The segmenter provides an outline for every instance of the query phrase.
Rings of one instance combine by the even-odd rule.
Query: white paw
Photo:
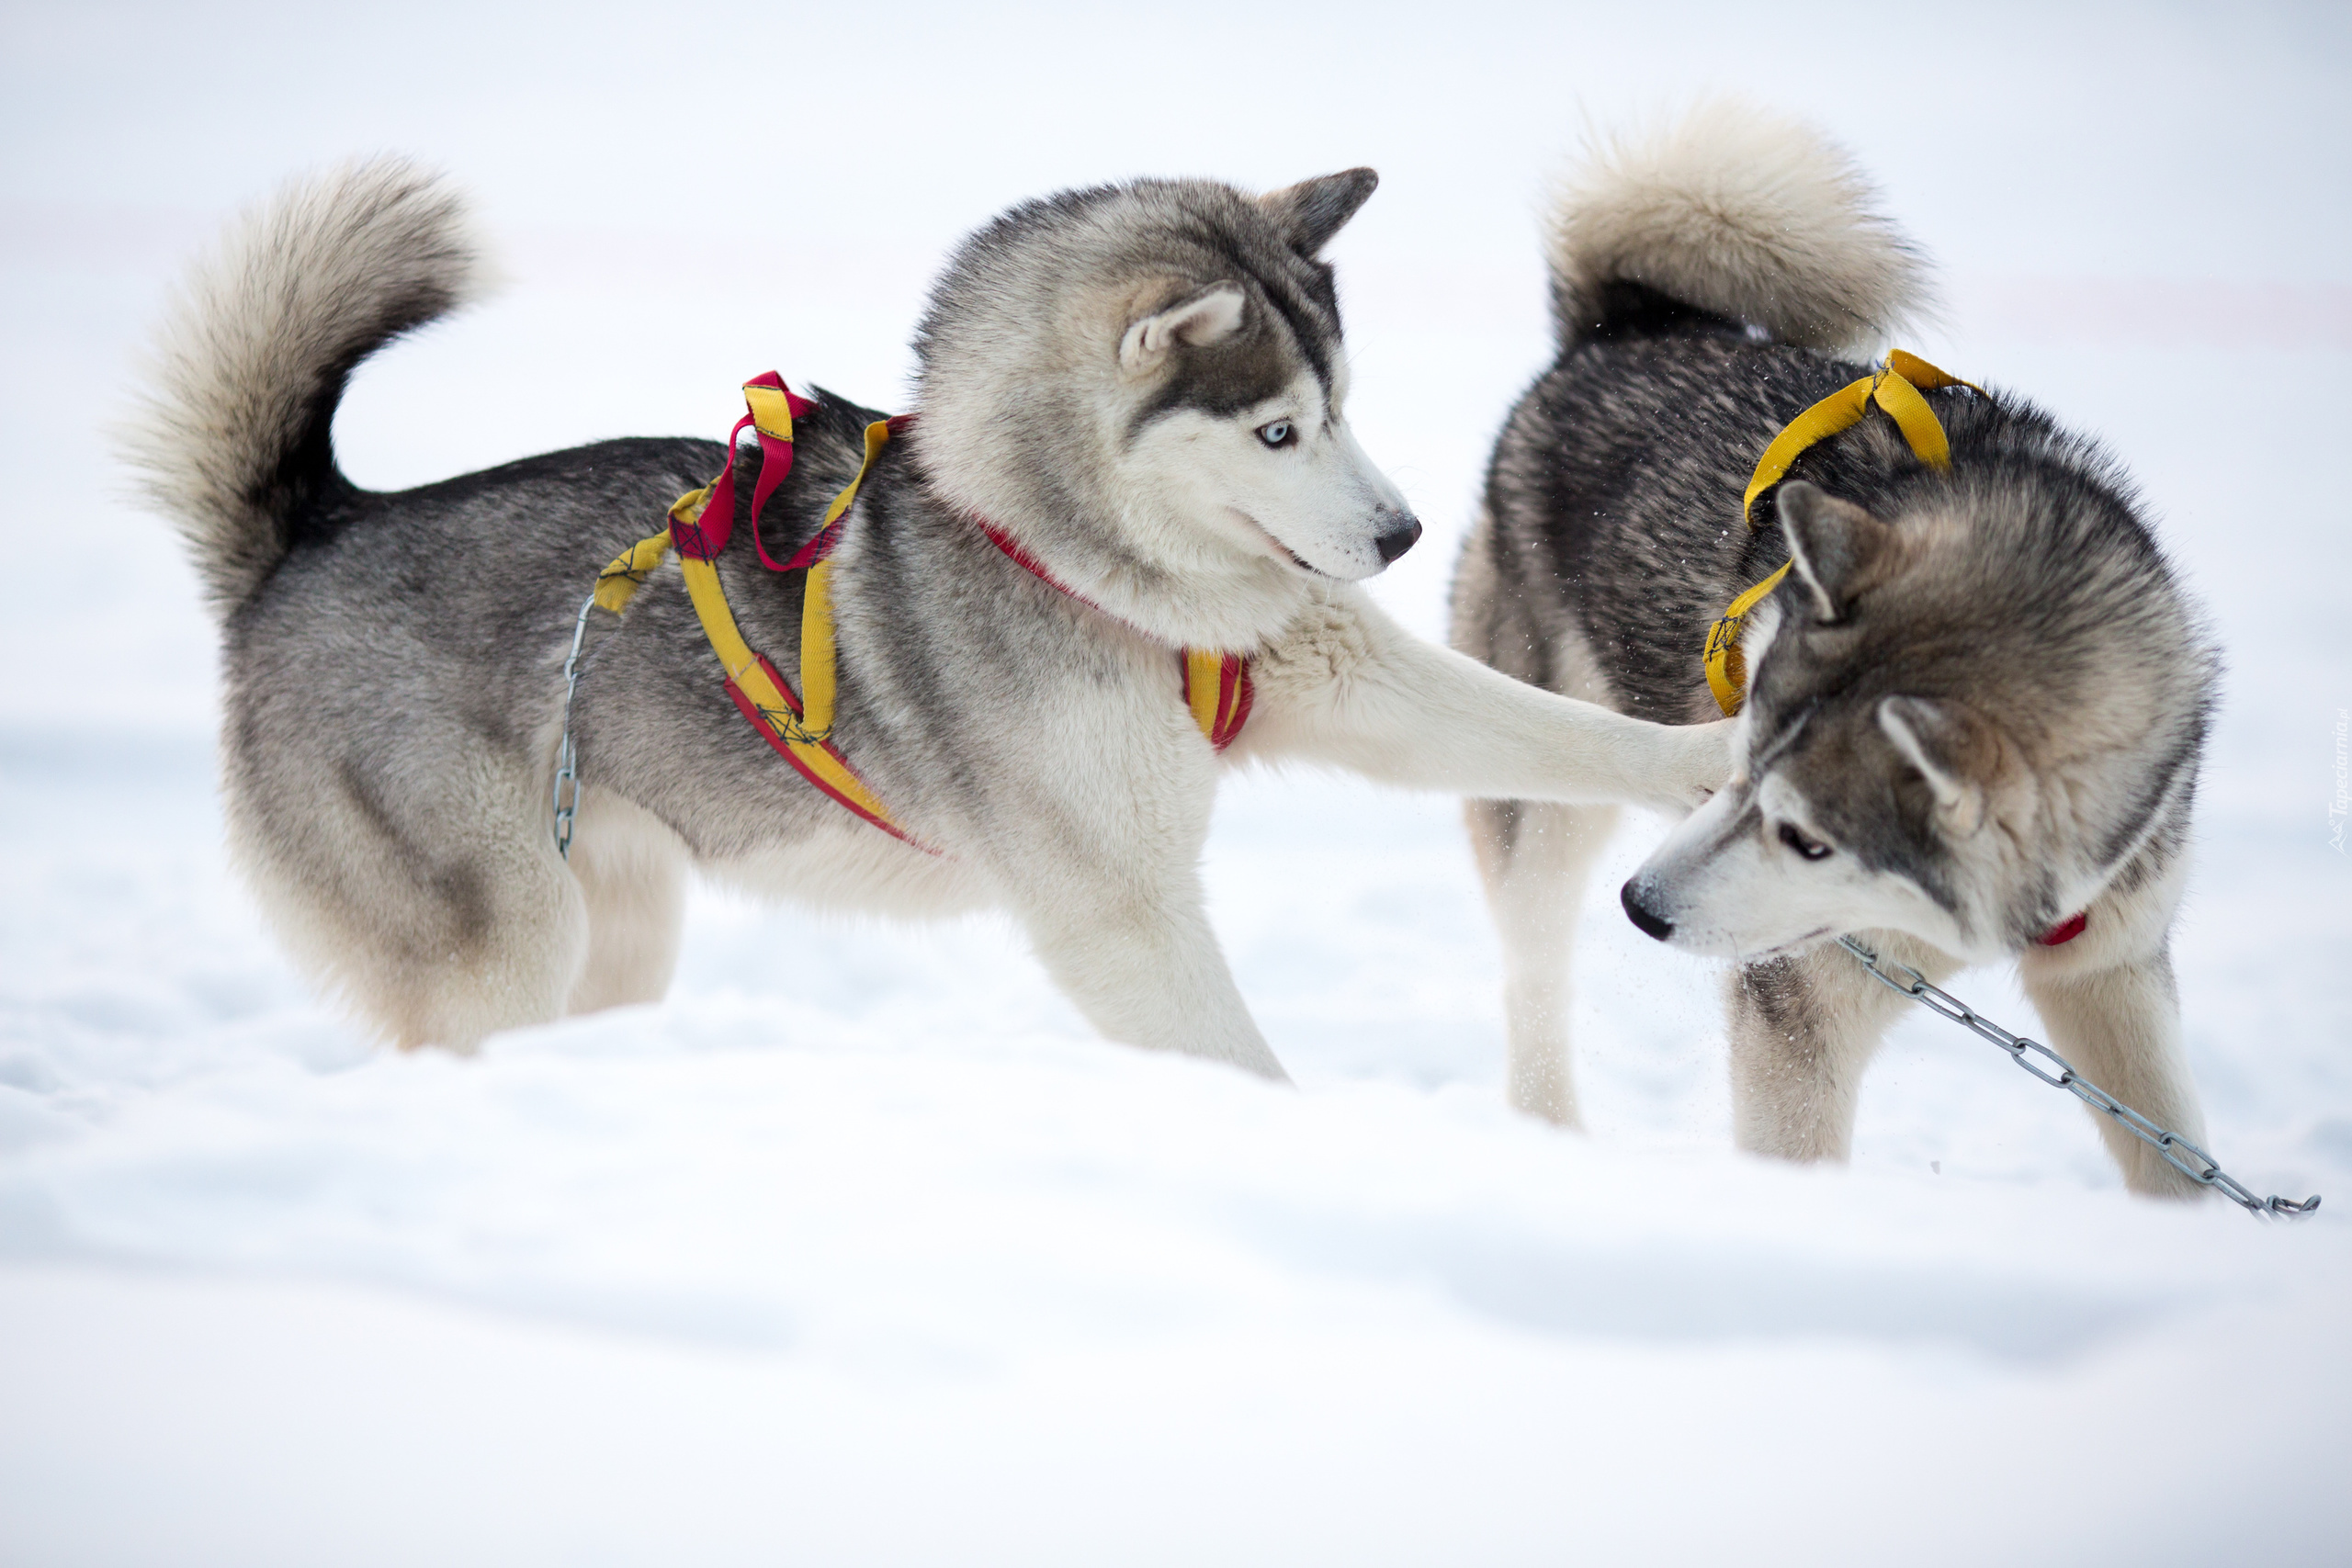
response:
[[[1672,805],[1686,814],[1698,808],[1721,789],[1732,774],[1732,744],[1737,720],[1727,718],[1700,725],[1677,727],[1673,732],[1679,746],[1678,764],[1671,774],[1677,784]]]

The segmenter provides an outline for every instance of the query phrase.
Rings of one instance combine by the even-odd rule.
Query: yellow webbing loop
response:
[[[1954,376],[1904,350],[1891,350],[1884,363],[1887,370],[1901,377],[1916,388],[1933,390],[1953,386],[1965,387],[1982,396],[1989,396],[1980,385]]]
[[[1860,423],[1873,403],[1892,418],[1916,456],[1933,469],[1950,467],[1950,441],[1920,389],[1963,385],[1982,394],[1983,389],[1903,351],[1891,351],[1881,372],[1854,381],[1804,411],[1767,445],[1740,502],[1743,521],[1751,531],[1757,526],[1751,509],[1758,496],[1781,480],[1803,451]],[[1704,670],[1713,697],[1725,716],[1736,715],[1744,698],[1747,674],[1739,639],[1745,618],[1790,574],[1792,560],[1739,594],[1710,627],[1703,652]]]
[[[805,579],[800,657],[802,714],[799,721],[808,732],[820,739],[829,738],[833,717],[836,692],[835,676],[837,655],[830,596],[831,560],[820,560],[808,569]]]
[[[715,560],[680,556],[684,582],[703,629],[726,674],[789,749],[795,761],[846,803],[888,825],[888,814],[853,770],[828,744],[836,698],[836,649],[829,589],[830,560],[819,560],[808,570],[804,589],[800,662],[803,698],[797,714],[790,696],[773,677],[770,666],[745,640],[725,596]],[[603,570],[596,581],[595,603],[619,615],[669,553],[673,535],[666,529],[635,543]],[[854,478],[829,504],[820,526],[831,527],[846,513],[890,434],[888,422],[875,422],[865,428],[864,458]],[[788,440],[791,427],[788,405],[781,390],[749,385],[744,389],[757,427]],[[697,522],[709,500],[709,486],[683,494],[669,511],[673,520]]]
[[[708,640],[731,682],[788,750],[801,769],[840,799],[879,822],[895,827],[885,807],[828,741],[832,685],[830,619],[826,623],[822,686],[828,706],[826,728],[813,722],[808,706],[796,714],[792,698],[775,677],[772,667],[746,643],[727,603],[715,561],[681,556],[681,567],[688,592]],[[812,667],[804,643],[803,679],[805,688]]]
[[[594,590],[595,604],[616,615],[623,614],[636,592],[662,562],[671,546],[671,535],[667,528],[639,541],[600,571]],[[695,491],[690,498],[698,502],[707,498],[707,491]]]
[[[820,559],[808,570],[805,582],[800,649],[802,713],[800,722],[807,731],[821,739],[830,734],[835,705],[836,644],[830,598],[831,559]],[[888,421],[876,421],[865,427],[864,457],[858,472],[831,503],[822,518],[820,531],[836,524],[854,503],[862,481],[890,436]]]
[[[1221,689],[1224,657],[1220,653],[1186,649],[1182,655],[1185,661],[1185,694],[1196,725],[1205,736],[1215,737],[1226,716],[1227,700]]]
[[[861,468],[826,508],[817,536],[782,569],[806,567],[800,643],[800,696],[797,703],[771,666],[744,638],[727,601],[715,560],[681,552],[683,578],[709,644],[720,661],[740,707],[804,775],[843,805],[903,840],[908,837],[830,740],[837,697],[837,650],[830,588],[830,532],[854,504],[862,483],[892,434],[889,421],[876,421],[865,426]],[[1252,699],[1246,659],[1189,649],[1182,652],[1186,700],[1196,726],[1221,750],[1246,723]],[[667,528],[633,544],[598,574],[595,604],[618,615],[668,556],[674,534]],[[743,386],[751,420],[763,434],[783,442],[791,440],[791,403],[782,386],[752,382]],[[718,481],[681,496],[669,510],[670,523],[690,528],[700,522]],[[1070,592],[992,530],[989,536],[1015,560],[1063,592]]]
[[[762,434],[787,443],[794,439],[792,417],[787,394],[781,386],[769,386],[752,382],[742,387],[748,409],[756,429]]]
[[[1779,569],[1738,595],[1710,628],[1704,652],[1704,667],[1713,695],[1725,716],[1736,716],[1744,699],[1747,676],[1744,654],[1737,643],[1745,617],[1789,576],[1793,562],[1784,562]]]
[[[1743,520],[1753,529],[1752,507],[1757,498],[1772,485],[1779,482],[1804,450],[1858,423],[1867,412],[1876,383],[1875,377],[1864,377],[1807,408],[1776,435],[1760,458],[1742,499]]]

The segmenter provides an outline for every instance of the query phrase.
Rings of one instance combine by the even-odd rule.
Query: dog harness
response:
[[[1803,451],[1860,423],[1874,404],[1893,419],[1915,455],[1932,469],[1950,468],[1949,439],[1921,390],[1964,385],[1984,397],[1983,388],[1952,376],[1905,351],[1891,351],[1881,371],[1851,383],[1804,411],[1777,435],[1761,457],[1742,499],[1742,519],[1752,533],[1756,526],[1752,508],[1758,497],[1782,479]],[[1726,716],[1736,716],[1744,701],[1747,671],[1738,640],[1744,619],[1791,573],[1793,558],[1736,597],[1710,628],[1703,656],[1708,681],[1718,705]],[[2055,947],[2072,941],[2087,928],[2087,910],[2071,917],[2033,939],[2037,945]]]
[[[1742,497],[1742,519],[1752,534],[1757,526],[1751,509],[1760,494],[1782,479],[1801,453],[1860,423],[1874,404],[1891,416],[1916,456],[1932,469],[1950,467],[1949,439],[1920,390],[1963,385],[1984,396],[1983,389],[1899,349],[1889,354],[1883,370],[1857,380],[1804,410],[1768,445]],[[1738,640],[1745,619],[1789,575],[1794,558],[1737,596],[1710,628],[1704,649],[1704,668],[1713,694],[1724,716],[1736,716],[1743,703],[1747,671]]]
[[[856,474],[825,509],[819,532],[784,562],[772,558],[758,536],[759,512],[791,469],[794,455],[793,420],[815,405],[790,391],[773,370],[742,385],[748,412],[730,430],[727,463],[712,483],[683,495],[670,507],[665,529],[637,542],[600,571],[592,602],[618,615],[638,591],[674,547],[691,602],[725,672],[726,692],[752,728],[808,782],[848,811],[913,847],[937,853],[901,828],[831,739],[836,695],[836,648],[830,598],[831,557],[864,479],[888,440],[912,423],[912,414],[873,422],[864,431],[864,456]],[[715,562],[731,536],[735,517],[735,448],[747,425],[757,434],[763,460],[749,507],[750,529],[761,563],[773,571],[805,570],[800,645],[800,691],[797,696],[770,661],[747,644],[726,598]],[[1247,721],[1253,696],[1245,657],[1182,649],[1180,652],[1185,702],[1203,736],[1219,751],[1230,745]],[[1046,584],[1101,611],[1093,603],[1059,581],[1005,532],[983,521],[978,525],[997,547]]]

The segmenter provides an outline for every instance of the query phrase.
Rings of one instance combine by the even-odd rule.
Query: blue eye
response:
[[[1292,445],[1295,439],[1295,432],[1292,423],[1286,420],[1278,420],[1258,429],[1256,433],[1261,440],[1270,448],[1280,448]]]

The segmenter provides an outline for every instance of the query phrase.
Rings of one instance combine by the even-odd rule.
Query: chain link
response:
[[[578,801],[577,750],[571,731],[571,708],[581,671],[581,660],[589,613],[596,603],[594,592],[583,601],[575,622],[574,633],[563,670],[566,683],[562,731],[552,793],[555,841],[560,857],[568,860]]]
[[[2223,1171],[2205,1150],[2161,1126],[2077,1075],[2069,1064],[2048,1045],[2006,1030],[1932,984],[1914,967],[1889,960],[1893,967],[1910,976],[1908,985],[1893,977],[1882,968],[1880,955],[1849,935],[1838,937],[1838,943],[1861,963],[1873,978],[2007,1051],[2017,1065],[2044,1083],[2065,1089],[2155,1150],[2169,1165],[2202,1186],[2215,1188],[2246,1211],[2267,1219],[2304,1215],[2317,1209],[2322,1199],[2316,1195],[2299,1201],[2274,1196],[2261,1198]]]

